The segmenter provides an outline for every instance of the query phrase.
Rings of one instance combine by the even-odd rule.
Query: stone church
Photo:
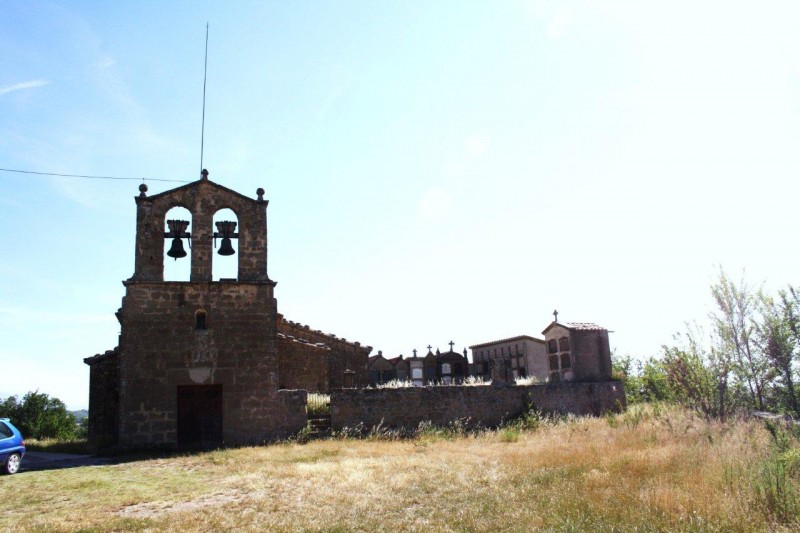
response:
[[[116,315],[122,328],[117,348],[83,360],[90,368],[89,439],[97,447],[184,447],[255,443],[291,435],[306,426],[306,391],[326,391],[331,388],[364,386],[368,383],[367,362],[371,348],[287,320],[278,313],[275,286],[267,271],[267,202],[260,187],[253,199],[209,180],[205,169],[200,180],[149,197],[144,183],[136,200],[137,213],[136,226],[135,269],[131,278],[123,282],[126,294]],[[238,277],[212,281],[212,259],[214,239],[223,239],[218,253],[233,255],[230,239],[238,239]],[[182,242],[190,244],[190,281],[163,281],[165,240],[172,241],[168,256],[179,259],[187,255]],[[191,220],[164,220],[172,207],[183,207],[191,213]],[[216,211],[228,208],[235,213],[237,220],[212,223]]]

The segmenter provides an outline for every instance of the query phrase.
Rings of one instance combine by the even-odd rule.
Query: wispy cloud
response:
[[[418,211],[421,217],[427,221],[435,221],[443,219],[447,217],[451,209],[452,203],[452,197],[449,192],[439,187],[432,187],[425,191],[418,204]]]
[[[4,87],[0,87],[0,96],[16,91],[23,90],[40,87],[52,83],[48,80],[42,79],[37,79],[39,80],[34,80],[23,82],[18,83]]]

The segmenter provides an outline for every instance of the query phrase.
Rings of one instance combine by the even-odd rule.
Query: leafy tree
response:
[[[775,370],[786,397],[787,408],[796,415],[800,416],[794,371],[795,362],[800,344],[800,299],[795,289],[790,286],[788,290],[779,291],[779,300],[776,301],[765,295],[762,300],[762,322],[760,326],[760,336],[762,345],[772,366]]]
[[[729,369],[735,373],[737,378],[747,385],[753,407],[761,410],[765,409],[764,397],[771,378],[770,365],[765,353],[755,344],[755,336],[758,327],[756,313],[758,302],[757,294],[742,280],[738,285],[731,281],[722,269],[718,280],[710,289],[718,308],[717,312],[711,315],[716,334],[720,341],[717,348],[720,352],[719,359],[725,359],[730,365]]]
[[[693,409],[703,416],[725,418],[737,405],[736,396],[729,386],[731,367],[725,353],[718,348],[706,349],[699,340],[702,336],[702,330],[687,325],[687,332],[683,335],[677,334],[676,339],[682,343],[674,347],[663,346],[664,356],[660,363],[664,370],[667,386],[672,399]],[[711,337],[711,346],[720,345],[720,340]]]
[[[49,438],[62,439],[75,439],[77,426],[75,418],[66,408],[65,404],[59,399],[50,397],[46,394],[36,391],[27,393],[20,402],[15,395],[0,402],[0,416],[10,418],[26,438],[41,439]]]
[[[632,404],[651,401],[670,401],[673,396],[669,389],[666,372],[661,361],[654,357],[649,358],[643,362],[633,359],[628,355],[619,357],[612,354],[612,377],[622,382],[624,387],[627,403]]]

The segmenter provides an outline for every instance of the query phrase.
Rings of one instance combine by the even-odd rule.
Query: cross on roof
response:
[[[453,350],[454,342],[452,341],[449,342],[450,348],[451,353]]]
[[[559,311],[555,310],[553,312],[554,317],[554,321],[557,322],[558,320],[558,312]]]
[[[414,356],[416,359],[417,355],[417,350],[415,349],[412,350],[413,354],[413,358]]]
[[[429,351],[433,348],[431,347],[433,346],[429,345],[427,347]]]

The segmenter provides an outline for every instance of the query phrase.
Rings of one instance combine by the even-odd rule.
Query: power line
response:
[[[136,180],[160,182],[190,183],[186,180],[157,179],[153,178],[111,177],[113,176],[94,176],[70,174],[52,173],[31,171],[12,169],[0,168],[0,171],[5,172],[39,175],[63,177],[70,177],[90,179],[126,180]]]

